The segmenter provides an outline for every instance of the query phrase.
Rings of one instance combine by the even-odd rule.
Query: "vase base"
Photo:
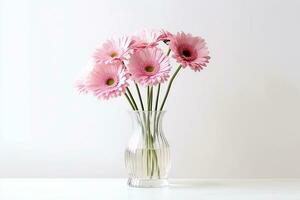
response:
[[[130,187],[147,188],[153,188],[164,187],[168,186],[168,180],[166,179],[143,179],[133,178],[129,178],[127,183]]]

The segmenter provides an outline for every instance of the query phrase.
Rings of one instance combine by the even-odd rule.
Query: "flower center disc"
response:
[[[109,55],[113,58],[116,57],[118,55],[117,52],[113,52]]]
[[[153,72],[155,68],[152,66],[147,66],[144,68],[146,72]]]
[[[182,53],[184,57],[191,57],[191,52],[188,50],[183,50]]]
[[[107,79],[106,84],[106,85],[110,86],[114,84],[115,83],[114,79],[110,78],[111,79]]]

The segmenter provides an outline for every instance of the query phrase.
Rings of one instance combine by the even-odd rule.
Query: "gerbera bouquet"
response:
[[[204,39],[181,32],[174,35],[168,31],[162,30],[155,30],[147,31],[145,30],[131,36],[125,36],[118,39],[112,39],[108,40],[96,50],[93,56],[93,66],[77,83],[77,87],[80,92],[93,94],[100,99],[109,99],[115,97],[124,96],[134,111],[134,118],[138,123],[136,133],[126,150],[125,157],[126,164],[129,174],[129,179],[128,184],[137,187],[153,187],[166,185],[166,179],[170,165],[169,146],[166,139],[163,134],[161,124],[162,113],[174,79],[182,68],[190,68],[195,71],[200,71],[206,66],[210,59],[208,50]],[[170,78],[172,67],[170,63],[170,53],[179,65]],[[164,93],[161,97],[161,84],[168,83]],[[135,96],[132,90],[131,86],[136,92]],[[146,95],[143,99],[143,91]]]
[[[182,32],[174,34],[164,30],[144,30],[132,36],[126,36],[116,39],[110,39],[103,43],[95,52],[93,56],[93,65],[89,72],[82,78],[77,81],[76,85],[79,91],[85,93],[90,93],[101,99],[109,99],[113,97],[125,96],[132,109],[138,111],[162,111],[170,91],[173,82],[180,69],[188,67],[195,71],[200,71],[206,66],[210,59],[208,49],[204,40],[200,37],[196,37]],[[170,63],[170,53],[179,65],[170,79],[170,75],[172,67]],[[165,94],[160,103],[161,88],[161,84],[165,83],[169,81]],[[142,97],[140,87],[147,88],[147,105]],[[130,81],[137,91],[138,98],[134,98],[133,94],[130,89]],[[166,51],[159,47],[159,42],[166,45]],[[156,95],[153,94],[156,90]],[[135,100],[138,99],[139,103]]]

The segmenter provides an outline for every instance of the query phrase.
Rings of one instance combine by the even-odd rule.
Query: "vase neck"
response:
[[[139,130],[138,132],[143,134],[149,134],[154,135],[163,133],[162,132],[162,123],[165,112],[166,111],[133,111],[135,112],[130,112],[131,114],[132,119],[133,123],[133,127],[135,130]]]

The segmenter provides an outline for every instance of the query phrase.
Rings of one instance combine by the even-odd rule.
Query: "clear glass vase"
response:
[[[130,113],[133,123],[133,133],[125,152],[125,162],[126,168],[129,174],[128,185],[134,187],[160,187],[169,185],[167,179],[170,167],[170,152],[169,145],[163,132],[162,126],[162,122],[165,112],[163,111],[134,111]]]

